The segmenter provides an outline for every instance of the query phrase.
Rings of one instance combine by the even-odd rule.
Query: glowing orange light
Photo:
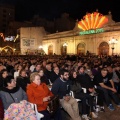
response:
[[[4,37],[3,33],[0,33],[0,36],[4,39],[2,40],[6,41]]]
[[[80,22],[79,20],[78,26],[79,28],[85,31],[86,30],[94,29],[99,28],[101,28],[104,24],[108,22],[108,18],[105,16],[104,16],[101,14],[97,12],[93,12],[95,13],[87,13],[83,18]]]

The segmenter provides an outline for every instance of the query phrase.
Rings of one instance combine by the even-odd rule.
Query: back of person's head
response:
[[[14,77],[12,76],[7,76],[4,80],[3,85],[4,83],[4,87],[7,87],[8,85],[9,82],[10,84],[13,78],[14,80]]]

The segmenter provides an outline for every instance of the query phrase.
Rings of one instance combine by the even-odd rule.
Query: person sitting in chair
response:
[[[58,95],[59,95],[61,105],[64,109],[70,116],[72,119],[73,120],[81,120],[79,113],[78,104],[75,98],[74,98],[70,96],[69,97],[70,89],[70,85],[69,76],[69,72],[66,70],[64,69],[60,71],[60,77],[53,83],[52,90],[51,90],[53,94]]]

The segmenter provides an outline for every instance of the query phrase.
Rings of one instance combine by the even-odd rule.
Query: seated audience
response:
[[[82,118],[85,118],[83,119],[87,120],[90,118],[86,115],[88,114],[87,108],[88,110],[87,100],[89,104],[91,109],[92,116],[93,118],[97,118],[97,116],[94,111],[93,108],[93,100],[92,96],[88,95],[90,94],[84,93],[83,94],[82,88],[79,82],[78,83],[77,74],[74,70],[71,75],[71,79],[70,79],[72,82],[71,89],[74,93],[75,98],[83,100],[82,101]]]
[[[115,110],[115,109],[111,101],[111,97],[112,97],[114,101],[117,105],[119,108],[120,106],[120,101],[117,95],[117,90],[115,88],[114,83],[112,79],[111,75],[109,75],[107,69],[106,68],[102,68],[101,72],[97,75],[94,77],[94,82],[97,87],[97,89],[99,89],[103,91],[104,95],[105,101],[108,107],[111,111]]]
[[[19,72],[22,70],[23,66],[19,64],[17,69],[18,70],[14,72],[14,79],[16,80],[19,75]]]
[[[64,109],[70,116],[72,119],[73,120],[81,120],[79,113],[78,103],[77,103],[76,99],[75,99],[70,96],[69,97],[70,89],[70,85],[69,76],[69,72],[67,70],[63,69],[62,71],[61,69],[60,76],[53,84],[52,89],[53,90],[51,90],[54,95],[59,95],[61,105]]]
[[[115,70],[115,66],[108,66],[107,68],[109,76],[110,74],[111,76],[113,81],[116,89],[119,94],[120,94],[120,80],[118,75]]]
[[[25,92],[26,90],[26,88],[28,84],[30,84],[29,76],[28,78],[25,70],[21,70],[19,74],[20,74],[17,78],[16,82],[19,87],[21,87]]]
[[[54,82],[58,77],[59,79],[59,68],[57,66],[53,68],[53,72],[51,73],[50,78],[51,82],[54,83]]]
[[[41,68],[41,64],[39,63],[37,63],[33,71],[34,72],[38,72]]]
[[[46,63],[46,69],[45,69],[44,73],[48,80],[50,80],[51,72],[52,74],[52,69],[51,62],[47,62],[49,63]]]
[[[0,92],[0,96],[2,100],[4,108],[5,109],[6,109],[13,103],[18,103],[22,100],[27,100],[27,96],[25,92],[20,87],[16,86],[16,82],[12,76],[7,76],[6,80],[5,78],[4,81],[4,88],[3,86]]]
[[[8,73],[6,69],[4,69],[0,71],[0,88],[4,87],[4,80],[8,75]]]
[[[51,91],[50,91],[45,83],[41,83],[40,77],[38,73],[34,72],[36,73],[32,73],[30,76],[31,84],[27,86],[27,89],[28,101],[37,105],[37,108],[40,114],[41,112],[44,116],[43,120],[50,120],[50,115],[48,111],[47,110],[47,106],[49,101],[53,95]],[[59,116],[57,112],[54,117],[55,117],[55,120],[61,120],[60,115],[59,113]]]
[[[96,88],[94,88],[94,84],[91,80],[90,76],[89,75],[85,73],[85,69],[84,66],[79,66],[78,69],[79,74],[78,75],[78,81],[83,88],[86,88],[87,92],[87,94],[90,94],[92,96],[96,96],[97,92],[98,94],[98,95],[97,103],[95,103],[96,105],[94,106],[98,105],[96,106],[100,106],[100,111],[104,112],[102,111],[104,111],[103,100],[104,99],[103,92],[100,90]],[[91,112],[93,112],[93,107],[92,105]]]
[[[44,74],[43,68],[42,70],[41,68],[38,72],[39,76],[40,74],[41,83],[46,83],[44,84],[49,85],[50,84],[48,79],[47,78]]]

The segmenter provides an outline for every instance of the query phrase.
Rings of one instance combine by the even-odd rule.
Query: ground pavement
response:
[[[98,114],[98,118],[94,119],[91,120],[120,120],[120,106],[119,108],[115,105],[114,104],[115,110],[114,111],[110,111],[106,106],[105,108],[105,112],[99,112]],[[62,114],[63,118],[62,116],[63,120],[71,120],[67,114],[63,111],[62,110]],[[82,120],[84,120],[83,118]]]

